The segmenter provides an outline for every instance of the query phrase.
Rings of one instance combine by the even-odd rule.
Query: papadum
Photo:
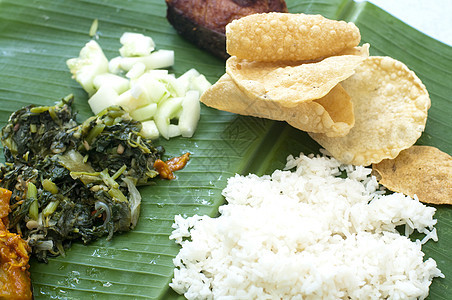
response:
[[[374,174],[375,172],[380,183],[391,191],[398,192],[414,197],[415,194],[421,202],[433,204],[452,204],[452,157],[438,149],[430,146],[413,146],[401,152],[395,159],[386,159],[372,166]]]
[[[395,158],[403,150],[412,146],[421,135],[424,130],[427,118],[427,112],[431,105],[429,95],[426,88],[418,77],[402,63],[390,57],[383,57],[371,56],[364,60],[362,64],[356,68],[354,75],[341,83],[345,90],[350,96],[354,108],[355,124],[348,134],[342,137],[329,137],[325,134],[311,133],[309,135],[341,162],[357,165],[369,165],[388,158]]]
[[[236,57],[229,58],[226,63],[226,72],[234,81],[243,92],[252,98],[259,98],[265,100],[269,100],[278,101],[281,106],[289,107],[293,107],[302,102],[310,101],[321,98],[328,94],[338,83],[353,75],[357,66],[367,57],[354,55],[343,55],[339,56],[332,56],[318,62],[309,63],[289,62],[262,62],[243,60]]]
[[[358,45],[361,38],[359,30],[355,24],[342,21],[331,20],[319,15],[294,14],[286,13],[264,13],[250,15],[233,21],[226,26],[226,50],[232,56],[257,61],[280,61],[287,60],[296,61],[311,60],[335,55],[348,48],[352,48]]]
[[[325,97],[313,101],[301,102],[294,106],[289,108],[281,105],[278,101],[256,97],[251,98],[241,90],[228,74],[224,74],[214,85],[203,94],[200,100],[206,105],[217,109],[239,114],[271,119],[282,121],[286,121],[292,126],[301,130],[315,132],[323,132],[330,136],[341,136],[347,134],[354,124],[353,108],[349,96],[340,85],[335,86]]]

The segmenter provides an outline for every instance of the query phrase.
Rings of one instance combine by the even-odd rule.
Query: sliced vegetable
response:
[[[171,95],[166,86],[165,83],[159,80],[150,71],[144,74],[131,83],[132,89],[137,86],[141,89],[145,91],[147,97],[150,102],[158,103],[158,102],[171,96]]]
[[[148,55],[144,56],[126,57],[119,57],[115,58],[115,64],[118,63],[120,68],[124,71],[129,71],[135,64],[139,63],[143,63],[147,69],[167,68],[174,65],[174,51],[170,50],[158,50]]]
[[[130,88],[130,84],[128,79],[121,76],[109,73],[105,73],[98,75],[94,78],[93,82],[95,89],[99,90],[98,89],[102,86],[104,87],[106,86],[110,87],[115,90],[118,94],[120,94],[124,92]]]
[[[151,118],[156,114],[157,110],[157,103],[151,103],[143,107],[137,109],[131,112],[130,114],[132,118],[138,121],[142,121],[147,120]]]
[[[125,32],[121,37],[120,41],[123,46],[119,50],[121,56],[116,57],[108,62],[98,44],[94,41],[88,42],[82,50],[79,58],[67,60],[72,73],[77,72],[77,66],[83,62],[84,76],[74,77],[91,96],[88,102],[92,111],[96,114],[113,105],[118,105],[128,112],[133,119],[144,122],[142,132],[147,138],[157,139],[160,135],[167,139],[177,136],[189,137],[193,136],[200,117],[200,95],[211,86],[207,79],[195,69],[190,69],[178,78],[164,69],[174,64],[174,50],[160,50],[154,51],[155,43],[151,38],[138,33]],[[90,60],[83,60],[83,58],[89,54]],[[96,57],[100,58],[101,62],[95,62]]]
[[[169,126],[172,119],[177,117],[180,111],[183,98],[179,97],[177,98],[173,98],[165,100],[164,102],[160,104],[154,118],[157,127],[160,133],[164,138],[168,139],[170,136],[170,130]]]
[[[90,40],[81,50],[78,58],[72,58],[67,61],[67,65],[73,75],[73,78],[83,87],[86,92],[90,95],[94,94],[95,90],[94,83],[94,79],[97,75],[105,73],[108,71],[108,61],[99,45],[95,40]]]
[[[200,116],[200,112],[199,91],[188,91],[181,104],[182,106],[182,110],[179,119],[179,126],[181,133],[182,137],[189,137],[193,136],[197,126]]]
[[[137,63],[133,65],[131,69],[129,70],[125,76],[128,78],[133,79],[137,78],[142,75],[145,71],[146,70],[146,66],[145,64],[141,62],[137,62]]]
[[[112,105],[116,105],[119,104],[119,100],[120,100],[119,96],[117,92],[114,88],[109,85],[104,85],[106,86],[101,86],[93,96],[88,100],[88,105],[89,103],[90,107],[94,114],[97,114],[108,107]]]
[[[127,32],[120,37],[120,42],[123,46],[119,50],[121,56],[125,57],[138,56],[142,56],[149,55],[155,48],[155,44],[151,37],[145,36],[143,34]]]
[[[151,139],[155,139],[159,137],[159,132],[154,120],[148,120],[150,121],[146,121],[142,122],[142,128],[140,132],[144,137]]]

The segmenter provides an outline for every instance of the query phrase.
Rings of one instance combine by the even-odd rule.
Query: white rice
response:
[[[333,158],[300,155],[299,158],[288,157],[286,169],[295,168],[294,172],[277,170],[270,176],[259,177],[254,175],[231,177],[223,193],[228,203],[220,207],[220,217],[197,216],[186,218],[175,216],[174,230],[170,238],[183,246],[174,261],[176,267],[171,287],[177,292],[189,299],[404,299],[424,299],[428,294],[430,284],[434,277],[444,277],[432,257],[424,261],[420,245],[430,239],[437,240],[434,215],[435,208],[425,206],[417,200],[400,194],[384,195],[369,168],[342,165]],[[407,236],[416,230],[426,235],[422,241],[413,242],[406,236],[400,235],[395,228],[404,224]],[[336,177],[346,170],[347,178]]]

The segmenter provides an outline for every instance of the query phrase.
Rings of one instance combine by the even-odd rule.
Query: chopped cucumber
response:
[[[182,135],[181,134],[181,131],[178,125],[172,124],[171,123],[168,127],[168,138],[171,138]]]
[[[197,70],[192,68],[193,69],[191,69],[187,71],[179,77],[177,79],[178,84],[182,86],[182,88],[186,91],[190,89],[191,83],[195,77],[199,76],[200,74]]]
[[[131,70],[134,65],[138,63],[142,63],[142,57],[119,57],[118,60],[119,64],[119,68],[124,71],[128,71]]]
[[[159,78],[160,82],[164,83],[167,89],[173,97],[180,97],[184,96],[185,92],[185,91],[181,85],[179,85],[174,75],[170,74],[169,75],[163,76]]]
[[[66,61],[67,65],[73,75],[73,78],[83,87],[86,92],[90,95],[94,94],[96,90],[93,83],[95,77],[100,74],[107,73],[108,69],[108,61],[98,43],[91,39],[81,50],[78,58],[73,58]]]
[[[181,105],[183,98],[180,97],[176,98],[171,98],[164,101],[159,105],[156,113],[154,117],[155,122],[158,129],[160,133],[164,138],[169,139],[170,135],[169,127],[171,120],[177,116],[182,107]]]
[[[119,67],[125,71],[129,71],[135,64],[139,63],[143,63],[147,69],[154,69],[170,67],[174,64],[174,51],[168,50],[158,50],[146,56],[134,57],[120,57],[119,62]]]
[[[141,89],[145,90],[146,93],[150,102],[157,103],[169,97],[170,93],[164,84],[158,80],[152,75],[149,73],[145,73],[136,80],[131,83],[133,89],[136,86],[140,86]]]
[[[195,69],[190,69],[178,78],[164,69],[174,64],[174,51],[168,50],[162,50],[154,51],[155,45],[152,39],[141,34],[126,32],[121,37],[120,41],[123,46],[119,51],[121,55],[108,61],[99,45],[94,41],[88,42],[82,49],[78,58],[68,59],[67,64],[75,79],[80,83],[90,96],[88,103],[95,115],[111,105],[118,105],[130,113],[132,118],[141,122],[143,126],[141,130],[144,136],[154,139],[162,136],[167,139],[177,136],[189,137],[193,136],[200,117],[200,95],[211,86],[207,79]]]
[[[142,34],[137,33],[125,32],[120,39],[120,43],[124,46],[119,49],[120,54],[124,57],[141,56],[145,56],[150,54],[155,48],[155,44],[151,37],[145,36]]]
[[[144,106],[135,110],[130,113],[130,116],[134,119],[138,121],[142,121],[151,119],[156,113],[158,108],[156,103],[151,103],[151,104]]]
[[[184,137],[192,137],[196,129],[198,122],[200,118],[200,112],[199,91],[188,91],[181,104],[182,106],[182,110],[179,119],[179,123],[178,125],[180,129],[181,135]]]
[[[184,88],[178,81],[175,77],[174,74],[169,74],[162,72],[154,72],[158,70],[154,70],[152,71],[148,71],[138,80],[146,84],[151,81],[156,80],[163,84],[168,92],[170,93],[170,96],[176,97],[180,97],[185,95],[186,90]]]
[[[102,85],[98,90],[88,101],[88,103],[90,107],[94,114],[97,114],[106,108],[113,105],[117,105],[119,96],[115,89],[109,85]]]
[[[178,78],[177,79],[178,83],[185,89],[183,90],[196,90],[201,94],[211,86],[211,83],[206,79],[204,75],[200,74],[196,69],[190,69]]]
[[[144,137],[152,139],[157,139],[159,136],[159,131],[154,121],[152,120],[148,120],[150,121],[143,121],[142,124],[142,128],[140,132]]]
[[[108,69],[110,73],[115,74],[120,74],[122,70],[121,71],[120,64],[122,59],[123,58],[119,56],[110,60],[108,64]]]
[[[153,78],[159,78],[159,76],[164,76],[169,74],[168,70],[164,69],[152,69],[154,70],[149,70],[145,73],[150,75],[153,76],[155,77]]]
[[[135,100],[136,101],[135,106],[137,108],[142,107],[149,104],[154,102],[151,97],[152,93],[148,91],[146,85],[142,84],[136,84],[131,87],[130,91],[132,96]]]
[[[166,68],[174,65],[174,51],[170,50],[159,50],[154,52],[147,56],[143,56],[141,61],[145,64],[147,69],[151,69]]]
[[[109,73],[106,73],[98,75],[94,78],[93,82],[95,89],[99,89],[102,86],[108,86],[112,88],[119,94],[123,93],[124,92],[129,89],[130,85],[129,80],[123,77],[113,74]]]
[[[130,70],[129,70],[125,76],[128,78],[133,79],[137,78],[142,75],[145,71],[146,67],[143,63],[139,62],[135,64],[134,64]]]
[[[193,79],[190,86],[191,89],[196,90],[201,94],[205,92],[208,88],[210,88],[212,84],[208,81],[204,75],[200,74],[199,76],[193,78]]]
[[[127,91],[118,96],[117,103],[117,105],[119,105],[125,110],[129,112],[130,112],[144,105],[145,102],[141,101],[141,97],[140,99],[135,98],[132,94],[131,90],[127,90]]]

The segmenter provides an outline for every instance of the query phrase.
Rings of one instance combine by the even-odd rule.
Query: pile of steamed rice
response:
[[[435,208],[425,206],[417,200],[400,194],[384,195],[369,168],[342,165],[333,158],[300,155],[299,159],[289,156],[285,171],[277,170],[272,175],[259,177],[254,175],[231,177],[223,193],[228,203],[220,207],[220,217],[196,216],[185,218],[176,215],[172,237],[182,247],[174,262],[176,268],[171,286],[174,290],[190,299],[413,299],[427,297],[430,283],[434,277],[444,277],[432,257],[424,260],[421,245],[430,239],[437,240],[434,215]],[[407,237],[415,230],[425,234],[423,240],[412,241]],[[395,229],[404,224],[404,236]],[[345,171],[347,178],[338,177]]]

